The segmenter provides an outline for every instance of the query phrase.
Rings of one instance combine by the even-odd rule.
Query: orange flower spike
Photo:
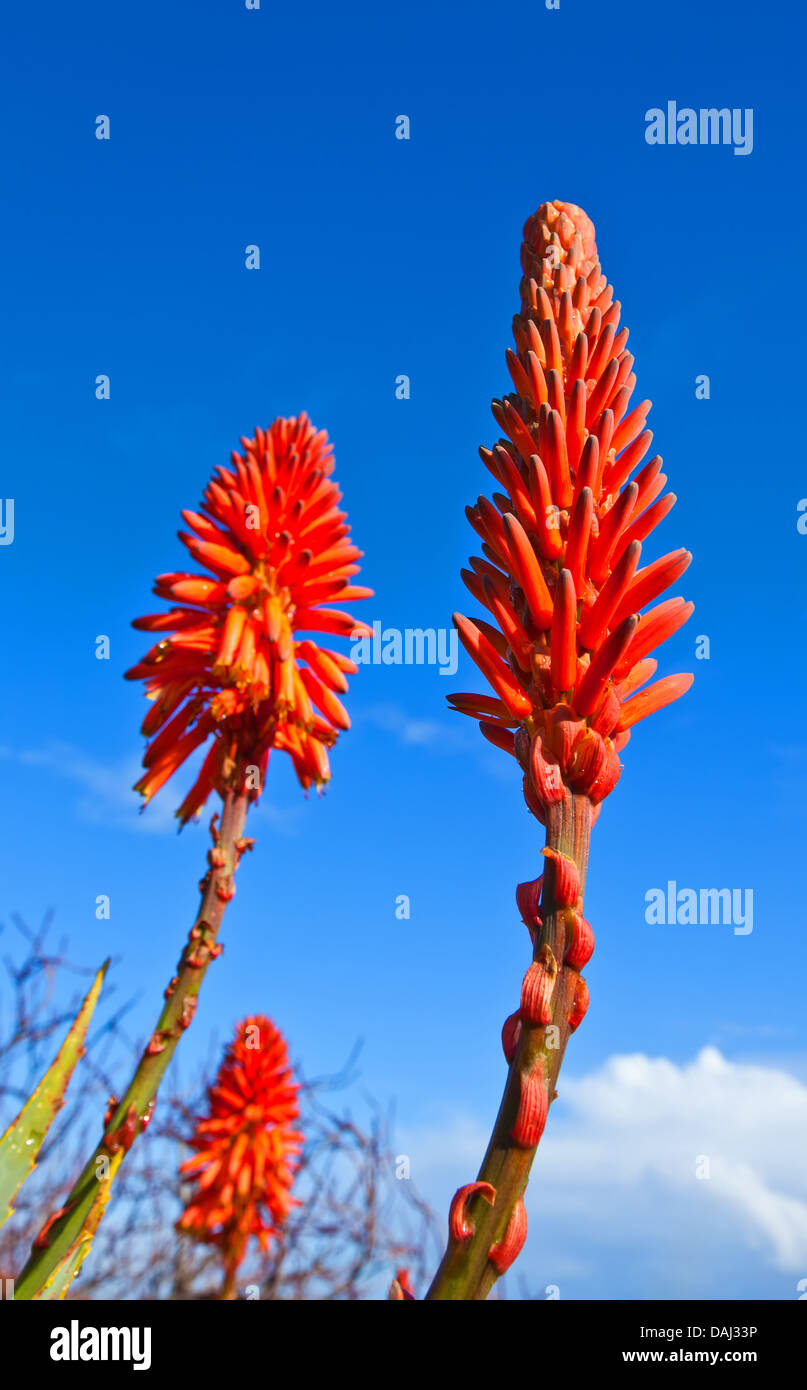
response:
[[[506,357],[515,394],[493,402],[492,412],[506,439],[480,455],[502,489],[492,503],[481,497],[467,515],[483,541],[484,560],[474,559],[462,578],[486,611],[484,622],[455,619],[466,647],[512,718],[490,717],[469,695],[454,702],[459,711],[478,718],[485,737],[517,758],[527,808],[545,828],[551,868],[539,910],[533,884],[519,887],[519,909],[533,941],[536,960],[525,978],[520,1009],[506,1021],[501,1042],[510,1066],[505,1097],[478,1180],[493,1179],[499,1194],[494,1214],[476,1207],[474,1235],[448,1249],[427,1298],[485,1298],[499,1269],[488,1254],[505,1224],[504,1192],[515,1232],[521,1219],[514,1193],[522,1192],[534,1148],[540,1138],[569,1031],[578,1026],[588,1002],[584,984],[571,985],[595,949],[593,933],[581,910],[591,827],[622,772],[620,759],[636,723],[685,693],[693,677],[674,675],[648,685],[658,666],[650,652],[685,623],[693,608],[680,597],[655,603],[690,564],[689,551],[676,550],[638,569],[643,548],[675,504],[674,494],[666,495],[660,455],[645,461],[654,439],[647,423],[650,401],[633,402],[637,381],[620,306],[600,267],[593,224],[580,207],[559,201],[543,204],[525,225],[521,253],[521,303],[513,321],[515,344]],[[559,983],[550,996],[541,953],[548,947],[557,963]],[[560,1047],[545,1051],[538,1036],[550,1017],[560,1031]]]
[[[250,1237],[257,1237],[263,1249],[276,1237],[295,1201],[291,1194],[302,1138],[296,1126],[299,1117],[298,1086],[293,1080],[285,1040],[267,1017],[254,1015],[238,1025],[234,1040],[227,1049],[215,1082],[208,1092],[208,1111],[198,1119],[190,1144],[195,1153],[180,1166],[180,1175],[191,1184],[191,1194],[176,1228],[222,1250],[227,1271],[226,1296],[232,1296],[232,1279],[245,1254]]]
[[[209,757],[177,814],[182,823],[198,812],[213,789],[225,797],[234,767],[263,766],[272,746],[289,752],[302,786],[321,785],[331,776],[325,751],[350,721],[338,695],[347,692],[346,673],[356,671],[355,664],[322,649],[309,637],[294,640],[301,633],[328,632],[347,637],[372,635],[369,629],[341,610],[320,608],[322,601],[368,597],[372,591],[351,584],[361,552],[351,543],[345,513],[336,509],[341,496],[330,478],[334,466],[331,445],[303,414],[241,439],[244,455],[233,454],[233,468],[218,468],[204,495],[203,512],[183,511],[190,533],[179,532],[189,552],[215,575],[161,574],[154,587],[161,596],[198,606],[136,621],[135,626],[167,634],[126,676],[147,681],[148,691],[159,692],[158,707],[147,716],[142,731],[151,738],[172,714],[172,721],[146,750],[147,775],[137,786],[148,800],[197,746],[212,736],[215,757]],[[301,735],[300,752],[286,734],[289,726]],[[256,786],[248,791],[253,801],[260,792]],[[302,677],[297,662],[307,663]]]

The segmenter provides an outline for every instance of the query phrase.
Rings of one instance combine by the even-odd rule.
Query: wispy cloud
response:
[[[400,706],[392,704],[379,704],[363,708],[356,714],[355,723],[370,725],[392,735],[400,742],[408,746],[432,747],[438,745],[447,751],[468,750],[470,730],[463,726],[452,725],[448,720],[442,722],[432,719],[409,716]]]
[[[80,794],[75,804],[75,816],[83,822],[115,827],[136,833],[157,834],[177,834],[178,824],[174,812],[190,782],[177,779],[175,789],[159,795],[140,813],[141,799],[132,789],[142,770],[137,756],[103,762],[68,743],[54,742],[43,747],[17,750],[0,746],[0,756],[27,768],[42,768],[79,788]],[[267,818],[275,829],[285,834],[297,834],[303,809],[283,810],[263,798],[256,813]]]

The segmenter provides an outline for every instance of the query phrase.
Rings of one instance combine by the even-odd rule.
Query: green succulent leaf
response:
[[[13,1212],[12,1204],[22,1184],[34,1169],[40,1149],[49,1128],[62,1105],[65,1092],[75,1067],[81,1055],[90,1021],[101,990],[105,974],[109,964],[108,959],[99,971],[54,1061],[19,1114],[0,1141],[0,1226]]]

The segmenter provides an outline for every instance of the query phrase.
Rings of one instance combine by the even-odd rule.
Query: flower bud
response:
[[[574,1032],[579,1026],[586,1014],[589,1002],[589,994],[587,985],[583,977],[579,976],[576,982],[572,1008],[569,1018],[569,1024],[570,1032]]]
[[[507,1062],[511,1063],[517,1051],[521,1030],[520,1012],[517,1011],[507,1017],[503,1026],[501,1035],[504,1054]]]
[[[510,1267],[522,1250],[527,1236],[527,1217],[523,1199],[519,1198],[511,1214],[504,1236],[489,1249],[488,1258],[500,1276]]]
[[[567,943],[564,958],[564,964],[579,971],[587,964],[593,953],[595,943],[592,930],[589,923],[585,920],[580,912],[570,911],[567,918],[571,928],[567,933]]]
[[[468,1198],[475,1193],[479,1193],[492,1207],[496,1196],[496,1189],[489,1183],[482,1181],[477,1181],[465,1185],[456,1192],[451,1202],[449,1214],[449,1235],[455,1241],[461,1241],[470,1238],[474,1233],[474,1228],[467,1217],[465,1208]]]
[[[545,1026],[552,1021],[551,1000],[557,977],[557,962],[549,946],[545,945],[542,950],[542,959],[533,962],[524,976],[521,993],[520,1015],[523,1023]]]
[[[579,872],[574,860],[562,853],[551,848],[546,848],[541,852],[553,865],[553,896],[558,907],[567,907],[572,906],[579,900],[581,887]]]
[[[548,1099],[541,1063],[529,1074],[521,1077],[521,1090],[517,1115],[511,1131],[511,1138],[519,1148],[533,1148],[538,1144],[545,1126],[548,1110]]]
[[[533,784],[539,799],[545,805],[563,800],[564,791],[560,768],[557,761],[549,761],[544,755],[541,735],[536,735],[532,742],[530,756],[530,771]]]

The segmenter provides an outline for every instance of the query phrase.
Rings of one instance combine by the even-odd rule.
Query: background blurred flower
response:
[[[299,1116],[298,1085],[293,1081],[285,1040],[268,1018],[254,1015],[239,1024],[209,1094],[209,1112],[199,1119],[190,1144],[196,1153],[181,1165],[180,1174],[192,1181],[193,1190],[177,1228],[222,1249],[226,1273],[223,1297],[234,1298],[234,1278],[252,1235],[265,1251],[295,1203],[291,1190],[303,1136],[295,1127]]]
[[[252,800],[259,796],[272,747],[288,752],[302,787],[321,786],[331,778],[327,751],[350,722],[340,698],[357,666],[346,657],[301,634],[365,635],[370,631],[344,611],[320,605],[368,597],[372,590],[351,584],[362,552],[352,545],[333,472],[332,446],[303,413],[298,418],[278,419],[251,439],[242,438],[243,454],[233,452],[231,468],[220,467],[206,489],[200,512],[182,512],[189,530],[178,533],[192,556],[208,573],[168,573],[157,577],[154,592],[180,606],[136,620],[133,626],[162,635],[140,663],[126,673],[129,679],[143,679],[152,705],[141,730],[150,741],[143,759],[146,772],[136,786],[147,802],[194,750],[214,736],[194,784],[177,813],[182,824],[199,811],[214,788],[223,795],[236,770],[251,766],[259,770],[246,786]]]

